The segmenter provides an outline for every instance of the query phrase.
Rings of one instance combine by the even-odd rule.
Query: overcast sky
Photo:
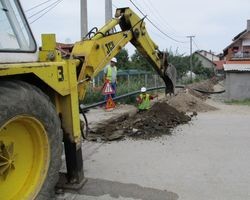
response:
[[[231,43],[233,37],[245,29],[247,25],[247,19],[250,19],[250,0],[210,0],[208,1],[194,0],[132,0],[148,17],[154,24],[166,34],[174,39],[186,43],[181,43],[170,39],[161,33],[148,22],[146,20],[146,26],[149,33],[153,40],[158,44],[160,49],[166,49],[183,54],[189,55],[189,40],[186,36],[191,35],[195,35],[193,47],[193,50],[210,50],[216,53],[221,53],[223,49]],[[58,5],[42,17],[30,25],[39,45],[41,33],[55,33],[58,42],[74,42],[80,40],[80,0],[63,0]],[[105,21],[105,0],[88,0],[88,28],[104,26]],[[142,16],[136,8],[131,4],[129,0],[113,0],[113,13],[116,7],[130,7],[140,16]],[[40,15],[31,16],[57,0],[51,0],[50,2],[30,11],[26,12],[29,22],[33,21]],[[20,0],[25,11],[45,1],[37,0]],[[126,46],[130,53],[134,52],[130,46]]]

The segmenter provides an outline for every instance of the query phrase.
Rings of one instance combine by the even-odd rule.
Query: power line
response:
[[[153,5],[149,3],[152,3],[148,1],[139,1],[143,3],[144,7],[143,6],[145,12],[145,9],[149,11],[150,12],[151,20],[153,16],[153,19],[156,19],[152,21],[154,21],[154,22],[157,26],[158,24],[158,27],[162,25],[160,23],[164,24],[163,23],[163,22],[162,18],[161,18],[156,10],[157,9],[154,9]],[[170,29],[168,28],[169,26],[166,22],[166,25],[164,21],[164,23],[165,27],[164,27],[167,32],[165,32],[169,34],[168,30]],[[136,1],[138,6],[139,5],[141,4],[138,4],[138,1],[134,0],[135,3]]]
[[[53,0],[48,0],[46,1],[41,3],[26,10],[24,11],[27,12],[28,12],[38,7],[43,5],[44,4],[48,3],[49,2]]]
[[[47,13],[54,8],[60,3],[64,0],[58,0],[56,4],[54,5],[49,9],[41,15],[31,22],[29,23],[32,24],[33,23],[42,17]]]
[[[54,2],[41,10],[28,17],[28,19],[29,19],[39,14],[45,10],[47,10],[49,8],[55,6],[53,5],[58,5],[56,4],[62,0],[58,0]]]
[[[157,23],[161,21],[161,20],[156,14],[155,16],[155,11],[153,11],[152,7],[146,2],[148,1],[139,1],[142,2],[144,6],[143,9],[146,16],[147,14],[147,9],[149,12],[152,20],[152,17],[154,22],[154,23],[159,26],[161,26],[160,23]],[[137,5],[140,6],[140,2],[139,4],[138,1],[134,0],[134,3],[135,1]]]
[[[194,44],[199,51],[200,49],[197,44],[195,40],[193,39]]]
[[[151,21],[148,17],[147,15],[146,18],[153,27],[154,27],[160,32],[168,38],[176,42],[181,43],[188,43],[186,42],[177,40],[174,38],[170,36],[163,31]],[[144,16],[145,16],[144,14],[138,6],[131,0],[129,0],[138,11]]]
[[[151,1],[152,0],[149,0],[144,2],[148,2],[149,4],[148,8],[149,7],[150,9],[151,7],[154,12],[157,17],[158,15],[158,19],[163,22],[166,26],[170,27],[174,32],[178,33],[179,32],[175,30],[177,29],[174,29],[172,25],[167,22],[163,16],[162,18],[162,16],[158,10],[156,9],[154,5]],[[185,36],[176,35],[175,33],[175,37],[184,38]]]

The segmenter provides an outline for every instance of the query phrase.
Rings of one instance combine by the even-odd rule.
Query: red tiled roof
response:
[[[223,62],[223,67],[225,71],[250,71],[250,60],[232,60],[234,61],[230,60],[232,61],[223,61],[224,63]]]
[[[227,62],[223,60],[219,61],[213,61],[216,66],[217,71],[218,70],[222,70],[224,68],[223,65],[224,64]]]

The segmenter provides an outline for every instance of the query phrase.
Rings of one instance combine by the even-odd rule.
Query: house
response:
[[[247,20],[247,28],[233,38],[233,42],[223,50],[225,61],[223,65],[226,76],[226,82],[225,87],[226,91],[226,95],[229,100],[235,99],[236,100],[240,100],[250,98],[250,20]]]
[[[237,35],[233,38],[233,42],[227,47],[223,50],[224,56],[226,59],[227,60],[235,60],[233,61],[242,60],[249,60],[250,62],[250,20],[247,20],[247,28],[243,31]]]
[[[209,51],[209,52],[204,50],[200,50],[195,52],[194,52],[193,56],[197,58],[201,62],[203,67],[208,68],[214,70],[215,74],[216,75],[220,75],[224,73],[223,68],[223,64],[221,67],[221,63],[220,58],[219,56],[214,54],[213,52]]]
[[[205,56],[208,60],[213,61],[219,61],[220,59],[220,57],[219,56],[214,54],[211,50],[209,52],[204,50],[200,50],[195,52],[203,56],[204,58]]]

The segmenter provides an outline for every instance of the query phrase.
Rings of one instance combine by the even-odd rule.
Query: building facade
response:
[[[233,38],[233,42],[227,47],[223,50],[225,63],[223,65],[224,69],[226,73],[226,83],[225,87],[226,91],[226,95],[229,100],[241,100],[250,98],[250,20],[247,20],[247,28]]]

